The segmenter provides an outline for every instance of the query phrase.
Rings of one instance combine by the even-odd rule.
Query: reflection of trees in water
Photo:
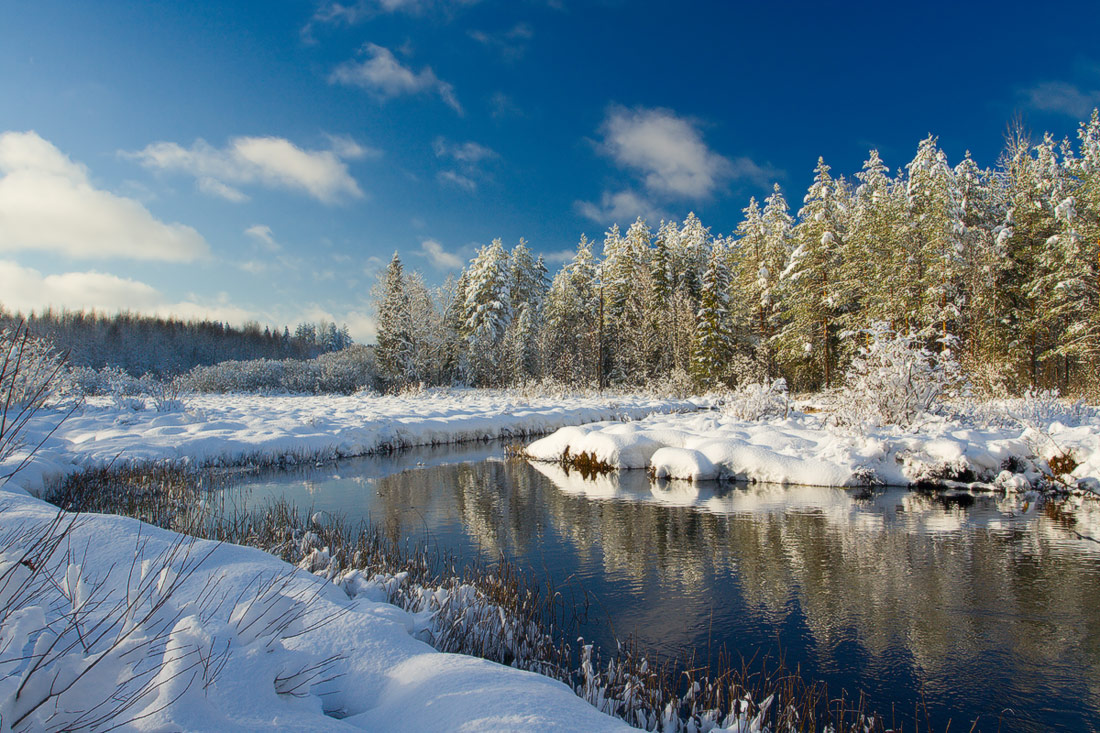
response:
[[[911,654],[915,667],[933,678],[964,674],[992,650],[1002,650],[1005,658],[996,664],[1016,666],[1018,679],[1025,680],[1039,670],[1078,661],[1091,708],[1100,707],[1100,559],[1066,543],[1071,535],[1048,516],[1039,514],[1007,522],[992,500],[979,499],[971,508],[945,505],[928,496],[901,491],[861,497],[848,490],[761,486],[676,493],[643,485],[578,487],[573,480],[558,487],[526,463],[482,462],[402,473],[377,482],[386,518],[414,530],[421,520],[407,508],[430,506],[460,521],[487,556],[527,554],[547,527],[569,542],[583,563],[601,563],[604,574],[626,580],[643,594],[641,604],[659,603],[659,594],[646,591],[655,582],[665,598],[683,596],[729,601],[731,590],[739,594],[745,612],[771,628],[783,623],[797,605],[813,638],[819,663],[827,666],[841,643],[855,636],[867,655],[868,673],[887,664],[886,651],[903,648]],[[668,609],[644,608],[646,616],[686,613],[683,605]]]

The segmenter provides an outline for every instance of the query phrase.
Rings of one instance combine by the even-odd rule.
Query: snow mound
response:
[[[781,484],[833,487],[880,484],[906,486],[915,484],[960,482],[998,490],[1023,491],[1044,484],[1088,490],[1100,480],[1100,420],[1094,418],[1085,425],[1069,427],[1054,422],[1047,433],[1030,427],[975,427],[945,418],[928,419],[919,432],[907,432],[895,427],[865,428],[861,431],[826,425],[813,414],[756,421],[739,420],[727,413],[658,414],[627,425],[606,422],[564,429],[532,443],[525,452],[536,461],[569,463],[570,458],[586,453],[616,469],[648,469],[657,479],[714,480],[740,480]],[[1055,478],[1048,462],[1063,454],[1073,456],[1076,465],[1070,475]]]

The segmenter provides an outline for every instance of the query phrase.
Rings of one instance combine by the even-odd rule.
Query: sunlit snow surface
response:
[[[357,597],[260,551],[199,541],[186,553],[190,559],[205,558],[147,623],[151,640],[142,650],[144,664],[160,669],[163,683],[124,716],[135,730],[352,730],[612,730],[626,727],[589,706],[559,682],[471,657],[439,653],[412,636],[418,620],[394,606]],[[0,537],[11,538],[0,545],[0,569],[22,574],[21,540],[53,519],[56,509],[24,492],[40,492],[48,480],[79,469],[119,461],[171,459],[199,462],[325,458],[395,447],[535,433],[590,420],[640,417],[656,410],[695,409],[691,403],[634,398],[518,399],[507,392],[447,391],[408,397],[204,396],[192,398],[183,412],[122,411],[105,403],[90,403],[58,425],[62,413],[45,411],[28,428],[25,447],[2,466],[7,474],[38,444],[38,452],[0,492]],[[46,687],[30,685],[21,697],[13,694],[28,670],[25,643],[41,646],[45,625],[60,623],[77,608],[89,610],[88,625],[105,618],[121,624],[115,602],[134,595],[142,560],[158,558],[180,537],[119,516],[86,515],[74,527],[50,568],[57,577],[79,578],[83,588],[97,587],[94,605],[66,586],[50,587],[11,614],[0,631],[0,714],[5,725],[26,713],[29,699]],[[64,705],[84,711],[111,698],[133,673],[117,648],[73,686]],[[269,579],[290,574],[269,611],[274,617],[291,608],[303,615],[289,632],[259,637],[239,617],[257,612],[249,603]],[[96,652],[74,648],[60,666],[63,676],[88,667]],[[323,672],[291,693],[277,694],[289,675],[316,668]],[[31,713],[31,726],[61,721],[51,703]],[[210,668],[221,669],[214,684],[202,683]],[[197,658],[213,658],[213,665],[189,666]]]
[[[712,412],[687,414],[657,415],[632,423],[606,422],[567,427],[532,443],[526,450],[533,459],[549,462],[584,453],[618,469],[649,469],[656,478],[703,480],[724,479],[834,487],[879,484],[906,486],[923,480],[958,479],[1008,490],[1029,489],[1050,471],[1045,461],[1060,452],[1070,452],[1079,464],[1068,481],[1083,490],[1095,487],[1100,475],[1100,421],[1094,417],[1073,428],[1055,422],[1044,433],[1033,428],[975,428],[947,419],[929,418],[916,433],[889,427],[850,429],[826,426],[816,414],[761,421],[745,421]]]

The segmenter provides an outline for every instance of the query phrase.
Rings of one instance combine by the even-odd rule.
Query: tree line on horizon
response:
[[[236,327],[218,321],[165,318],[128,312],[109,314],[104,312],[46,309],[26,315],[8,312],[0,305],[0,329],[11,329],[23,322],[31,336],[44,339],[65,355],[70,366],[97,369],[116,366],[134,377],[149,374],[162,377],[184,373],[197,366],[207,366],[226,361],[275,360],[310,360],[322,354],[343,349],[353,344],[347,328],[330,322],[300,323],[293,332],[286,325],[281,331],[252,322]]]
[[[374,291],[377,318],[377,362],[383,389],[416,383],[500,386],[548,379],[575,385],[642,385],[679,376],[701,389],[784,377],[798,391],[833,387],[872,329],[885,325],[899,334],[916,335],[928,349],[953,352],[975,385],[997,392],[1056,387],[1064,393],[1100,387],[1100,119],[1096,110],[1079,128],[1076,143],[1046,134],[1036,141],[1018,126],[1011,131],[996,167],[982,168],[968,155],[952,166],[932,135],[920,142],[913,160],[892,172],[874,149],[853,178],[838,176],[819,158],[813,181],[794,214],[778,183],[763,201],[751,198],[734,233],[717,236],[692,213],[683,222],[662,221],[655,230],[640,217],[623,232],[616,224],[606,232],[600,251],[583,235],[573,258],[552,276],[523,239],[509,252],[498,238],[480,250],[459,275],[433,290],[418,273],[407,273],[396,252]]]

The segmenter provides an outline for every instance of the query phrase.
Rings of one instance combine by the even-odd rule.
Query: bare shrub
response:
[[[29,423],[40,411],[54,403],[60,395],[63,382],[64,356],[56,352],[48,342],[31,336],[22,322],[14,328],[0,331],[0,463],[4,462],[24,446],[24,435]],[[29,451],[23,461],[0,477],[0,483],[4,482],[25,465],[33,453],[52,433],[67,415],[63,415],[50,431]]]

